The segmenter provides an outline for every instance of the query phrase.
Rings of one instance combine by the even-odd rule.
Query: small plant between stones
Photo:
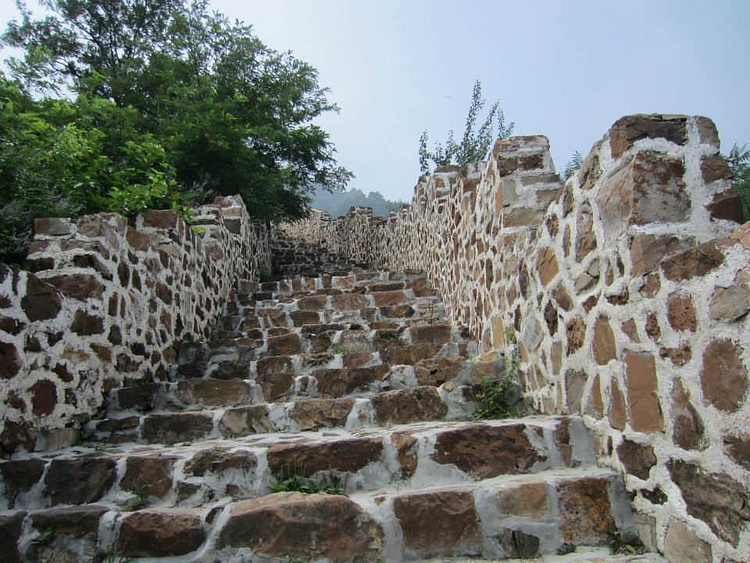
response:
[[[315,478],[305,478],[297,475],[293,475],[270,486],[271,492],[298,492],[306,494],[319,494],[346,495],[344,486],[341,477],[335,474],[325,474]]]
[[[611,555],[631,555],[642,554],[646,552],[645,546],[635,531],[628,529],[623,530],[613,529],[607,533],[607,541]]]
[[[500,419],[521,417],[528,413],[528,408],[524,401],[521,387],[519,383],[520,365],[520,355],[512,333],[507,335],[507,340],[510,344],[510,351],[506,355],[502,374],[498,377],[487,376],[479,384],[479,389],[475,391],[475,397],[479,404],[473,415],[475,419]]]

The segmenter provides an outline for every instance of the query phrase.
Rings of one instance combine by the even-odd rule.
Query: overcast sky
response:
[[[514,134],[543,134],[549,137],[556,166],[560,171],[576,149],[584,155],[618,117],[634,113],[679,113],[708,116],[717,123],[724,153],[735,143],[750,142],[749,81],[746,62],[750,59],[750,0],[513,0],[211,0],[212,8],[253,25],[258,37],[275,50],[289,50],[318,69],[321,84],[331,89],[330,99],[340,106],[340,114],[330,114],[320,121],[337,147],[340,162],[357,175],[349,187],[379,191],[388,199],[410,199],[419,173],[418,138],[425,129],[433,140],[444,140],[450,127],[461,135],[475,79],[481,81],[486,101],[499,100],[507,120],[516,122]],[[12,0],[0,0],[1,28],[15,13]]]

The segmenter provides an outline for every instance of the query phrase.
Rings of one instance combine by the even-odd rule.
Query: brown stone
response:
[[[648,336],[654,341],[658,341],[661,336],[661,330],[656,313],[649,311],[646,317],[645,331]]]
[[[577,217],[576,236],[574,245],[575,255],[575,260],[580,263],[594,250],[597,248],[597,242],[593,227],[593,214],[589,203],[585,203],[580,206]]]
[[[370,385],[376,381],[380,381],[387,374],[389,369],[387,365],[379,365],[368,367],[338,369],[336,368],[316,370],[312,374],[316,379],[318,383],[318,393],[323,396],[334,397],[341,397],[357,391],[361,391],[367,389]]]
[[[175,211],[168,209],[155,210],[150,209],[142,211],[141,216],[144,227],[148,227],[160,229],[175,229],[180,221],[179,217]]]
[[[728,165],[726,160],[719,154],[707,156],[707,155],[701,156],[700,165],[701,174],[705,183],[709,184],[718,180],[731,180],[733,176],[732,171]]]
[[[743,284],[737,284],[727,288],[717,287],[712,296],[709,305],[709,315],[712,320],[727,321],[735,321],[740,319],[750,312],[750,286]]]
[[[399,463],[401,467],[401,476],[404,480],[410,478],[416,471],[418,464],[417,440],[413,435],[408,432],[394,432],[391,436],[391,440],[396,451]]]
[[[28,459],[26,460],[16,460],[3,462],[0,466],[0,473],[2,473],[5,489],[4,495],[8,502],[8,508],[12,509],[16,498],[19,494],[27,492],[41,479],[44,469],[46,466],[46,462],[40,459]]]
[[[592,344],[593,355],[598,365],[605,365],[616,358],[617,351],[614,334],[607,318],[600,315],[597,319],[594,328],[594,336]]]
[[[100,317],[94,315],[90,315],[84,311],[80,310],[77,310],[71,323],[70,328],[71,331],[81,336],[87,336],[101,334],[104,332],[104,320]]]
[[[300,339],[298,335],[292,332],[276,336],[269,336],[267,340],[267,355],[272,356],[293,355],[302,353],[302,347]]]
[[[197,476],[204,476],[208,473],[216,474],[235,469],[239,470],[246,475],[254,471],[257,464],[257,459],[254,453],[247,450],[234,450],[230,451],[224,448],[214,448],[199,451],[189,460],[185,463],[184,470],[186,474]]]
[[[100,299],[103,292],[104,287],[96,275],[92,274],[77,273],[75,274],[64,274],[47,278],[45,280],[54,286],[65,295],[80,301],[85,301],[89,298]]]
[[[631,427],[638,432],[661,432],[663,428],[663,422],[661,408],[659,403],[655,361],[652,355],[633,352],[626,352],[624,360],[628,402]]]
[[[228,519],[217,539],[217,547],[249,547],[256,554],[273,556],[281,558],[298,557],[313,560],[323,559],[342,562],[359,561],[365,562],[378,560],[385,540],[382,528],[355,503],[346,497],[337,495],[307,495],[299,493],[279,493],[236,503],[231,506]]]
[[[742,208],[742,201],[737,191],[730,189],[722,193],[716,194],[711,202],[706,207],[712,219],[732,221],[736,223],[742,223],[743,219]]]
[[[432,492],[416,493],[395,497],[393,505],[394,513],[400,524],[405,549],[412,554],[424,558],[436,556],[445,556],[452,557],[478,555],[482,553],[483,541],[478,515],[475,509],[473,495],[467,491],[442,490]]]
[[[39,380],[30,388],[32,407],[32,412],[37,416],[45,416],[53,413],[58,402],[57,387],[54,383],[48,380]]]
[[[637,331],[637,327],[634,319],[629,319],[621,324],[621,330],[631,341],[636,343],[640,342],[640,338]]]
[[[548,514],[550,501],[548,491],[549,486],[545,483],[541,482],[532,482],[528,483],[524,483],[501,490],[498,494],[498,505],[501,512],[505,515],[526,517],[536,520],[542,520]]]
[[[442,464],[452,464],[462,471],[478,479],[484,479],[506,474],[525,473],[538,462],[543,461],[547,458],[535,450],[526,434],[526,426],[522,424],[508,424],[500,426],[475,425],[442,432],[436,437],[435,452],[431,458],[436,462]]]
[[[22,448],[28,451],[32,451],[34,445],[36,432],[32,427],[31,423],[27,421],[15,422],[10,420],[6,420],[0,433],[0,454],[7,456],[20,448]]]
[[[332,303],[334,311],[348,311],[365,309],[369,304],[367,297],[364,295],[356,293],[346,293],[344,294],[332,296]]]
[[[537,257],[536,264],[542,284],[546,286],[556,276],[559,271],[559,267],[557,261],[554,249],[550,247],[547,247],[540,251]]]
[[[588,377],[584,370],[569,370],[565,371],[565,380],[566,412],[570,414],[575,413],[579,414],[583,412],[581,409],[583,393]]]
[[[69,459],[53,459],[49,465],[45,479],[45,493],[52,505],[65,504],[85,504],[97,501],[106,493],[114,482],[116,475],[116,461],[110,458],[94,455]]]
[[[622,443],[616,447],[617,454],[627,473],[635,476],[643,480],[648,480],[650,471],[657,461],[653,447],[635,442],[624,438]]]
[[[750,434],[746,433],[741,433],[736,436],[725,436],[723,439],[726,451],[733,460],[747,470],[750,471]]]
[[[613,527],[614,523],[610,513],[609,484],[605,478],[580,478],[575,480],[562,481],[558,483],[559,508],[561,517],[560,532],[562,541],[577,544],[597,544],[606,539],[608,533]]]
[[[89,506],[82,506],[58,508],[37,512],[32,516],[33,526],[38,530],[53,530],[55,534],[64,534],[77,538],[81,538],[90,534],[96,537],[98,533],[99,522],[102,515],[108,511],[108,507],[91,505]]]
[[[226,409],[219,423],[219,427],[223,436],[234,437],[258,433],[266,433],[274,431],[274,427],[268,417],[268,405],[253,405],[251,406]]]
[[[384,307],[400,305],[406,301],[406,296],[402,290],[396,291],[383,291],[371,293],[376,307]]]
[[[700,539],[694,531],[681,521],[671,517],[667,530],[664,547],[664,556],[669,561],[699,563],[712,563],[713,559],[711,545]]]
[[[704,437],[704,426],[699,415],[691,402],[688,394],[683,385],[682,380],[676,378],[672,391],[672,438],[675,444],[684,449],[698,449],[702,446]]]
[[[603,417],[604,410],[604,406],[599,377],[595,376],[587,399],[585,405],[585,409],[584,413],[600,419]]]
[[[669,297],[667,305],[667,317],[672,328],[678,331],[695,333],[697,325],[696,311],[692,299],[689,295],[673,295]]]
[[[610,396],[611,398],[609,408],[608,418],[610,425],[619,430],[624,430],[627,422],[627,414],[624,396],[617,381],[613,378],[610,384]]]
[[[403,424],[425,420],[440,420],[448,413],[448,407],[441,399],[438,392],[434,387],[422,386],[414,389],[396,390],[386,392],[373,396],[371,400],[376,413],[377,419],[380,424]]]
[[[717,128],[711,119],[701,116],[694,116],[693,118],[698,128],[699,136],[701,144],[707,144],[713,147],[718,151],[720,147],[720,142]]]
[[[654,271],[646,276],[642,285],[639,290],[643,296],[648,298],[653,297],[660,291],[661,287],[661,280],[659,274]]]
[[[315,399],[299,401],[295,402],[294,406],[290,414],[292,419],[296,421],[299,426],[301,431],[316,430],[322,428],[337,427],[343,427],[355,403],[354,399],[344,398],[336,399]]]
[[[669,358],[674,365],[678,366],[682,366],[688,363],[692,358],[692,350],[688,344],[684,344],[677,348],[672,348],[660,347],[659,352],[660,357],[665,358]]]
[[[705,522],[717,536],[737,547],[742,529],[750,518],[750,495],[744,486],[725,474],[708,473],[697,465],[674,459],[668,467],[673,480],[680,489],[690,515]]]
[[[567,354],[571,355],[582,347],[585,338],[586,326],[584,320],[580,317],[576,317],[567,323]]]
[[[691,279],[696,276],[701,277],[713,271],[724,263],[724,254],[719,250],[714,242],[708,242],[683,252],[665,260],[660,264],[666,278],[672,281],[682,281]]]
[[[612,158],[618,158],[637,141],[646,138],[654,139],[662,138],[679,145],[684,145],[687,141],[687,116],[677,115],[637,114],[620,118],[613,124],[608,133]]]
[[[153,414],[149,415],[144,419],[142,433],[145,441],[171,444],[182,442],[188,442],[203,438],[213,430],[213,418],[212,413],[196,412],[194,413],[175,413]]]
[[[23,560],[18,550],[18,543],[21,537],[24,519],[27,514],[24,512],[12,512],[14,513],[0,514],[0,551],[3,555],[3,559],[4,563],[21,563]]]
[[[311,295],[300,298],[297,302],[298,309],[301,311],[312,311],[317,312],[325,308],[327,303],[328,297],[327,295]]]
[[[742,347],[730,340],[712,340],[706,348],[703,355],[703,363],[700,375],[704,398],[715,407],[726,412],[735,412],[743,402],[748,386],[748,372],[742,361]]]
[[[62,306],[61,298],[56,288],[31,274],[27,276],[26,290],[26,294],[21,301],[21,306],[29,321],[38,321],[52,319],[58,316]]]
[[[383,448],[382,440],[378,438],[352,438],[329,442],[291,443],[271,445],[267,451],[268,466],[274,476],[278,479],[284,479],[293,475],[308,477],[319,471],[335,470],[349,472],[356,472],[371,463],[380,460]]]
[[[206,532],[203,526],[200,515],[197,511],[173,509],[169,510],[157,510],[153,509],[136,512],[126,515],[122,520],[116,544],[118,554],[129,557],[164,557],[185,555],[199,548],[206,538]]]
[[[153,497],[162,498],[172,489],[172,469],[176,458],[156,456],[132,456],[127,458],[125,474],[118,485],[124,490],[129,491],[143,498]]]
[[[413,344],[426,344],[441,345],[450,342],[452,329],[451,325],[446,324],[444,325],[433,325],[413,326],[408,330]]]
[[[320,323],[320,314],[316,311],[293,311],[289,313],[295,327],[296,326],[315,325]]]
[[[0,379],[11,379],[19,373],[22,365],[22,361],[15,346],[12,343],[0,342]]]
[[[692,244],[692,239],[687,239],[679,237],[675,235],[657,235],[651,234],[639,233],[632,236],[630,243],[630,250],[632,265],[632,273],[636,276],[651,272],[662,260],[678,252],[682,252],[688,249]]]
[[[553,298],[560,308],[561,308],[565,311],[570,311],[573,305],[570,296],[564,286],[560,285],[554,290]]]
[[[503,218],[503,227],[507,229],[516,227],[527,226],[535,226],[539,225],[543,216],[543,210],[537,209],[532,209],[525,207],[517,207],[504,213]]]

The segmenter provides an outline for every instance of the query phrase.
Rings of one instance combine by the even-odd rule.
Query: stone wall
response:
[[[420,178],[410,207],[382,222],[357,209],[335,221],[299,223],[293,227],[297,236],[315,235],[333,252],[394,269],[425,269],[443,297],[455,321],[468,325],[486,350],[503,350],[509,336],[519,343],[526,393],[539,411],[547,413],[581,413],[600,438],[599,461],[623,471],[643,528],[644,540],[675,561],[750,561],[750,402],[747,389],[750,355],[750,223],[739,226],[739,205],[731,186],[731,174],[720,154],[715,124],[703,117],[639,115],[621,118],[593,148],[578,172],[563,185],[555,173],[545,137],[518,137],[497,143],[487,163],[461,167],[444,167]]]
[[[107,390],[120,385],[168,378],[168,369],[175,359],[175,343],[205,337],[239,278],[257,279],[260,267],[270,262],[268,227],[251,222],[240,197],[227,197],[197,209],[194,226],[189,227],[170,210],[146,211],[131,223],[117,214],[103,214],[70,219],[38,219],[35,238],[31,245],[25,271],[0,264],[0,398],[4,407],[0,430],[0,453],[6,454],[18,448],[52,449],[75,441],[79,425],[103,406]]]

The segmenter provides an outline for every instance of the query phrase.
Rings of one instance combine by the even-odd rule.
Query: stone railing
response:
[[[167,379],[178,341],[205,337],[239,278],[256,279],[261,265],[268,267],[270,261],[268,227],[251,222],[241,198],[227,197],[197,209],[194,226],[188,226],[171,210],[147,211],[137,217],[132,225],[119,215],[103,214],[70,219],[38,219],[35,238],[30,247],[26,270],[17,270],[0,263],[0,398],[4,407],[0,430],[0,451],[7,454],[17,449],[52,449],[74,442],[80,424],[103,407],[107,391],[128,381]]]
[[[750,404],[748,384],[750,352],[750,223],[740,226],[737,196],[731,189],[731,173],[720,154],[715,124],[703,117],[640,115],[621,118],[593,148],[578,172],[563,185],[556,176],[545,137],[518,137],[497,143],[487,164],[441,168],[419,179],[411,205],[387,221],[375,220],[360,210],[332,222],[294,226],[301,237],[309,230],[333,252],[393,269],[424,269],[441,292],[455,321],[467,325],[488,350],[504,350],[508,334],[519,344],[525,392],[542,413],[581,413],[600,438],[599,461],[623,471],[643,528],[644,540],[676,561],[689,552],[700,561],[750,561]]]

